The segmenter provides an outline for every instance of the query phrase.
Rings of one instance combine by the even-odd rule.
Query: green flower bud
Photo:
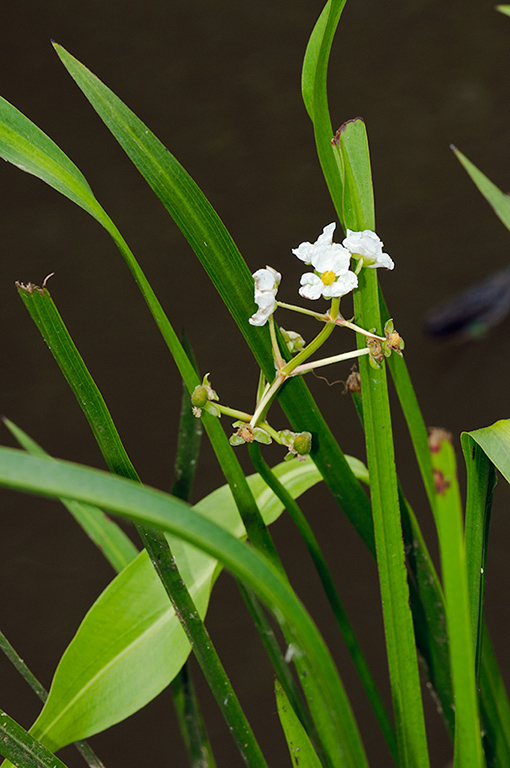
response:
[[[195,388],[191,396],[191,401],[193,406],[197,408],[203,408],[209,401],[209,395],[207,387],[203,385],[199,385],[195,387]]]
[[[303,432],[296,435],[293,445],[294,449],[298,455],[303,456],[309,454],[311,450],[312,444],[312,434],[309,432]]]

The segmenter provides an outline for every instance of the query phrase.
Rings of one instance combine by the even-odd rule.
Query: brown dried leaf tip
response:
[[[437,453],[440,451],[442,442],[445,441],[452,443],[452,434],[448,431],[443,428],[434,427],[429,429],[429,448],[432,453]]]
[[[27,285],[19,281],[14,281],[17,288],[25,291],[32,295],[35,289],[42,294],[45,289],[46,289],[48,280],[56,273],[52,272],[45,277],[42,283],[41,287],[35,284],[30,282]]]

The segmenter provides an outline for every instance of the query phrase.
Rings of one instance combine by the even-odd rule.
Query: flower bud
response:
[[[312,434],[305,431],[297,434],[293,442],[293,446],[297,454],[301,456],[304,456],[310,453],[312,445]]]
[[[208,403],[209,399],[209,394],[206,386],[202,385],[197,385],[194,390],[191,396],[191,401],[193,406],[197,408],[202,408]]]

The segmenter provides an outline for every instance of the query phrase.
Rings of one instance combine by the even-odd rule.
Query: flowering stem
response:
[[[361,356],[370,353],[369,348],[361,348],[348,352],[322,359],[321,360],[308,363],[298,366],[294,371],[292,375],[298,375],[307,372],[316,368]]]
[[[310,357],[313,353],[317,351],[331,334],[335,327],[335,323],[328,319],[324,326],[314,339],[287,363],[283,367],[280,372],[282,374],[286,377],[290,376],[294,370]]]
[[[355,324],[345,319],[340,315],[334,321],[337,325],[349,328],[359,333],[369,337],[377,339],[381,341],[385,341],[385,337],[381,337],[376,334],[366,330]]]
[[[276,336],[274,321],[272,314],[269,319],[269,326],[272,346],[275,363],[277,369],[280,370],[284,366],[285,362],[282,357]]]
[[[277,374],[271,385],[259,402],[255,411],[250,421],[250,426],[252,427],[256,426],[262,415],[266,411],[279,388],[283,382],[287,378],[287,374],[282,374],[282,370]]]
[[[299,306],[295,305],[288,304],[283,302],[277,301],[276,306],[294,311],[311,316],[318,320],[327,322],[329,320],[328,315],[315,312]]]
[[[245,412],[215,403],[214,402],[214,407],[218,409],[221,413],[234,418],[244,421],[250,421],[252,415],[246,412]]]

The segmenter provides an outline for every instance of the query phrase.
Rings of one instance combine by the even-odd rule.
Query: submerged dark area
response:
[[[296,303],[301,267],[290,251],[304,241],[313,242],[334,216],[317,161],[311,127],[300,97],[300,70],[307,39],[324,3],[317,1],[150,0],[146,4],[20,0],[3,9],[4,42],[0,50],[0,93],[50,135],[78,166],[136,254],[175,328],[185,328],[203,374],[208,371],[222,401],[249,410],[257,384],[257,367],[182,236],[59,63],[49,41],[55,38],[117,93],[181,161],[217,209],[252,270],[269,263],[283,273],[281,300]],[[478,2],[348,0],[333,50],[328,88],[334,127],[359,114],[365,119],[371,146],[378,232],[396,267],[380,276],[385,298],[406,345],[405,355],[427,423],[453,433],[463,480],[458,434],[510,416],[508,393],[508,324],[510,236],[476,189],[448,147],[453,142],[503,191],[510,189],[510,20]],[[55,456],[105,468],[81,412],[17,296],[14,281],[39,283],[52,271],[51,294],[105,398],[136,469],[146,483],[165,489],[171,488],[182,384],[134,283],[111,241],[92,219],[41,182],[4,163],[0,168],[1,229],[0,310],[3,344],[0,410]],[[2,530],[0,542],[1,629],[46,686],[80,619],[114,574],[58,504],[2,491]],[[222,575],[213,594],[208,625],[271,766],[288,764],[273,697],[271,673],[232,579]],[[340,510],[325,492],[311,493],[302,504],[325,550],[355,628],[382,689],[389,695],[375,567]],[[280,520],[273,532],[294,585],[331,644],[374,765],[383,768],[391,763],[297,534],[288,520]],[[146,762],[148,748],[158,764],[184,765],[185,757],[167,692],[141,713],[90,741],[108,767]],[[502,482],[497,488],[488,556],[486,612],[506,679],[510,681],[510,662],[506,651],[510,617],[507,596],[509,529],[505,514],[510,495]],[[341,393],[350,365],[327,371],[328,382],[308,376],[309,385],[345,452],[364,459],[363,441],[354,407]],[[399,473],[406,493],[434,551],[435,535],[402,418],[395,403],[394,425]],[[28,727],[40,704],[1,657],[2,707]],[[197,671],[219,765],[236,767],[241,761]],[[474,321],[492,327],[482,340],[438,344],[423,328],[431,310],[448,302],[446,317],[433,310],[432,334],[469,329]],[[194,493],[195,501],[223,482],[211,451],[204,445]],[[445,765],[451,752],[431,699],[428,704],[432,765]],[[282,312],[281,322],[309,337],[316,327]],[[347,334],[332,343],[330,354],[351,347]],[[83,763],[68,749],[62,756],[71,768]],[[457,320],[451,297],[463,295]],[[268,452],[269,461],[280,461],[284,455]],[[14,445],[6,429],[0,442]]]

